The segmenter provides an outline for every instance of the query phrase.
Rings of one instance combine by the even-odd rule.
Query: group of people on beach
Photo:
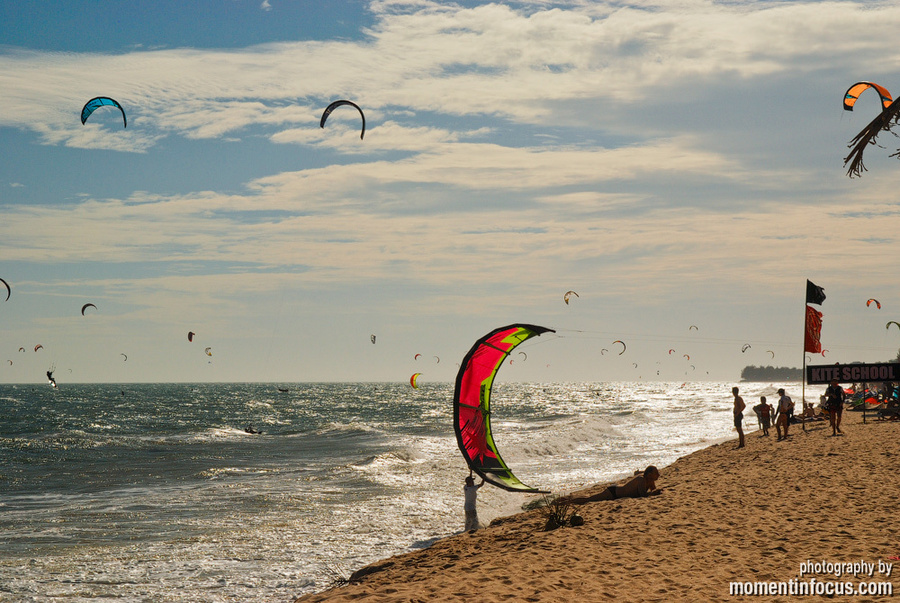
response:
[[[777,407],[773,407],[767,400],[766,396],[761,396],[759,404],[753,408],[760,418],[764,436],[768,436],[770,425],[774,423],[778,436],[778,441],[788,438],[788,428],[794,413],[794,403],[782,387],[777,390],[779,397]],[[738,449],[744,447],[745,443],[743,428],[743,412],[747,406],[739,393],[739,387],[733,387],[732,391],[734,398],[734,425],[739,435]]]
[[[784,388],[779,388],[777,392],[780,397],[776,408],[767,402],[766,396],[760,396],[760,403],[752,408],[759,418],[764,437],[769,436],[770,423],[774,423],[778,436],[777,441],[787,439],[789,426],[794,420],[794,403],[786,393]],[[824,410],[828,412],[832,435],[842,434],[840,427],[844,403],[844,391],[835,378],[820,399]],[[743,415],[746,405],[740,395],[738,387],[733,387],[732,391],[734,399],[734,424],[739,436],[739,442],[737,448],[744,448],[745,440],[743,429]],[[804,404],[803,413],[799,417],[799,422],[805,426],[806,422],[818,418],[812,404]]]
[[[590,502],[657,495],[662,491],[655,486],[660,476],[658,469],[654,466],[649,466],[643,472],[637,471],[632,479],[622,486],[613,485],[592,496],[582,497],[564,497],[565,502],[578,505]],[[787,439],[789,426],[794,420],[794,403],[783,387],[776,390],[779,397],[777,405],[773,407],[767,400],[766,396],[760,396],[760,403],[751,409],[758,415],[764,436],[768,436],[771,423],[775,426],[779,441]],[[843,434],[840,427],[844,402],[844,391],[835,378],[821,397],[823,408],[828,412],[833,435]],[[485,483],[484,479],[476,485],[471,473],[464,487],[465,531],[471,531],[480,528],[476,508],[477,492]],[[746,405],[739,392],[739,388],[735,386],[732,390],[734,401],[734,426],[738,433],[739,441],[737,448],[743,448],[745,444],[745,436],[743,430],[743,415]],[[805,422],[817,416],[813,404],[804,404],[804,410],[798,419],[805,427]]]
[[[658,469],[651,465],[642,472],[637,471],[632,479],[621,486],[613,485],[591,496],[583,497],[564,497],[565,502],[578,505],[590,502],[657,495],[662,491],[655,486],[660,476]],[[778,436],[778,441],[787,439],[789,426],[794,420],[794,403],[783,387],[776,390],[779,397],[777,405],[773,407],[767,400],[766,396],[760,396],[760,403],[752,408],[759,418],[764,436],[768,436],[770,427],[774,423]],[[828,412],[833,435],[843,434],[840,427],[844,402],[844,391],[835,378],[821,397],[822,408]],[[466,479],[464,489],[465,531],[471,531],[480,528],[476,508],[477,492],[485,483],[484,478],[477,486],[471,474]],[[746,405],[739,392],[739,388],[736,386],[731,389],[734,399],[734,426],[738,433],[739,441],[737,448],[743,448],[745,444],[745,436],[743,430],[743,415]],[[805,426],[805,422],[816,418],[816,412],[812,404],[804,404],[803,412],[799,417],[799,421]]]

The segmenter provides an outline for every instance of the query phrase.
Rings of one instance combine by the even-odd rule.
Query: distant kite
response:
[[[893,324],[897,325],[898,329],[900,329],[900,323],[899,323],[895,321],[890,321],[886,323],[886,329],[888,329],[891,324]]]
[[[774,351],[770,350],[767,350],[768,353],[772,355],[771,356],[774,360],[775,355]]]
[[[749,344],[744,344],[744,346],[742,348],[742,353],[744,353],[749,349],[751,348],[751,345]]]
[[[26,351],[24,347],[20,347],[19,350],[19,352],[24,352]]]
[[[93,307],[94,309],[98,309],[97,308],[93,303],[87,303],[82,306],[81,311],[81,315],[84,316],[85,314],[85,310],[89,307]]]
[[[414,360],[417,360],[421,355],[422,354],[418,353],[414,355]]]
[[[624,354],[627,348],[625,343],[624,342],[620,340],[617,340],[613,342],[613,344],[618,343],[622,345],[623,346],[623,350],[618,354],[620,355]]]
[[[194,332],[189,331],[187,337],[188,337],[188,341],[191,342],[193,341],[193,338],[195,334]]]
[[[410,378],[410,382],[411,386],[415,389],[418,389],[418,377],[422,374],[420,373],[414,373]]]
[[[440,358],[437,356],[433,356],[436,361],[436,365],[438,363],[440,363]]]
[[[699,330],[697,326],[695,325],[691,325],[689,328],[689,332],[691,329],[695,330]]]
[[[687,359],[688,361],[690,360],[690,356],[688,354],[684,354],[683,357]]]
[[[324,128],[327,119],[332,112],[338,107],[345,105],[352,106],[358,110],[362,119],[362,125],[360,139],[362,140],[364,136],[366,124],[365,120],[365,116],[361,108],[356,104],[348,100],[337,100],[328,105],[323,114],[320,121],[320,128]]]
[[[668,352],[669,356],[670,355],[676,351],[673,349],[669,349]]]
[[[375,334],[371,334],[370,337],[371,343],[374,344],[376,343],[376,336]]]
[[[564,295],[564,302],[568,305],[570,301],[571,296],[573,295],[576,297],[580,297],[575,291],[569,290],[571,291],[567,291]]]
[[[870,88],[874,88],[879,94],[883,109],[887,109],[893,101],[891,94],[887,89],[877,84],[870,82],[862,81],[854,84],[848,89],[844,96],[843,104],[843,108],[848,111],[853,111],[854,106],[860,94]]]
[[[881,309],[881,303],[877,300],[873,298],[870,298],[866,303],[867,307],[868,307],[874,302],[876,305],[877,309]]]
[[[40,349],[43,349],[43,347],[41,344],[37,344],[34,348],[35,353],[36,352]],[[898,326],[900,326],[899,324]]]
[[[821,352],[822,356],[825,357],[826,353],[830,350],[824,349]]]
[[[4,279],[0,278],[0,282],[4,285],[7,291],[7,295],[6,296],[5,301],[8,301],[10,297],[11,293],[11,289],[9,285]]]
[[[211,357],[212,355],[211,351],[211,347],[207,347],[204,351],[206,354],[206,355]]]
[[[104,106],[113,106],[119,109],[123,118],[123,127],[127,127],[127,120],[124,109],[122,107],[116,100],[108,97],[97,97],[88,101],[83,107],[81,115],[81,121],[84,125],[90,116],[97,108]]]
[[[124,357],[123,363],[125,361],[127,361],[127,355],[123,353],[120,353],[120,355]]]
[[[603,348],[600,351],[601,355],[605,355],[605,352],[609,351],[607,350],[609,349]]]

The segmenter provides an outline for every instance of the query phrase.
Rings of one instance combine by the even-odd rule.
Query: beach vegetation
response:
[[[844,165],[847,169],[848,177],[860,177],[866,169],[863,163],[863,154],[868,145],[882,146],[875,141],[879,134],[886,131],[898,138],[897,128],[900,123],[900,102],[893,102],[885,108],[849,142],[848,147],[852,150],[844,159]],[[900,148],[888,156],[900,158]]]
[[[583,518],[575,514],[572,504],[565,499],[558,497],[552,497],[545,495],[542,499],[539,507],[545,520],[544,531],[549,531],[569,525],[583,525]],[[572,519],[576,517],[578,518],[573,523]]]
[[[350,577],[345,568],[329,564],[325,566],[325,570],[330,578],[328,589],[344,586],[350,583]]]

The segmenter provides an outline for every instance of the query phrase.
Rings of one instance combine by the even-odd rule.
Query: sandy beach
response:
[[[900,529],[892,520],[900,485],[896,467],[900,452],[895,450],[900,422],[878,422],[870,415],[864,425],[861,413],[844,412],[842,436],[833,436],[827,422],[810,423],[806,432],[792,424],[788,440],[776,441],[776,431],[747,433],[745,449],[736,449],[736,439],[688,455],[661,469],[661,496],[588,503],[578,508],[585,525],[544,531],[545,517],[539,509],[496,520],[488,528],[443,539],[426,549],[397,556],[364,568],[350,584],[298,598],[296,602],[503,601],[703,601],[747,599],[769,601],[820,600],[885,601],[890,594],[858,594],[858,588],[893,588],[894,578],[887,565],[900,565]],[[758,595],[731,595],[731,583],[772,583],[762,588],[810,588],[812,594]],[[825,597],[823,588],[854,589],[853,594]],[[593,494],[609,484],[599,484],[578,494]]]

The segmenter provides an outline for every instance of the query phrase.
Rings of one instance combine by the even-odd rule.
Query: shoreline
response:
[[[893,524],[891,514],[900,482],[893,462],[900,454],[892,450],[900,422],[878,422],[871,417],[863,425],[861,413],[844,412],[842,426],[845,436],[832,436],[827,421],[810,423],[807,432],[792,424],[788,440],[777,442],[774,427],[766,437],[759,430],[746,433],[746,448],[736,449],[736,438],[700,449],[660,468],[661,496],[588,503],[577,508],[585,525],[544,531],[545,515],[537,509],[495,519],[488,528],[437,539],[430,547],[394,556],[356,570],[350,584],[300,596],[295,603],[367,601],[465,601],[477,598],[523,601],[620,600],[628,601],[717,600],[729,597],[730,583],[773,582],[791,589],[814,580],[813,589],[827,585],[847,588],[870,582],[893,588],[892,578],[877,569],[900,564],[900,529]],[[843,576],[802,571],[807,560],[833,563],[866,562],[875,568],[871,575]],[[884,601],[884,595],[855,595],[853,601]],[[607,482],[576,491],[588,496],[607,487]],[[757,600],[788,601],[791,595],[753,596]]]

